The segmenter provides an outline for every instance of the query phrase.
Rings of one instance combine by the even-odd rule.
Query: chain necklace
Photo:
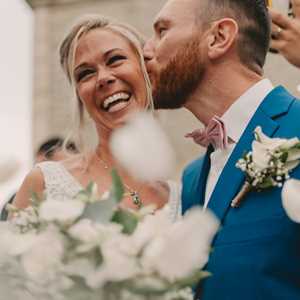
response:
[[[129,186],[123,181],[123,185],[124,185],[128,192],[123,195],[126,196],[130,196],[131,199],[133,204],[139,209],[143,206],[143,203],[138,192],[139,191],[137,191],[133,189]],[[105,163],[105,161],[98,156],[96,152],[95,155],[96,159],[100,162],[105,170],[109,170],[109,166]]]

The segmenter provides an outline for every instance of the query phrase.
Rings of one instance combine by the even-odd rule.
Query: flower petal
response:
[[[288,216],[294,221],[300,224],[300,180],[290,179],[285,183],[283,188],[282,191],[282,204]]]

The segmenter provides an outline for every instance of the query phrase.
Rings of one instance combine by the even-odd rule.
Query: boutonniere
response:
[[[252,151],[248,152],[237,162],[236,167],[240,169],[245,173],[246,179],[240,191],[232,201],[231,206],[236,208],[240,206],[240,204],[249,191],[254,191],[259,192],[266,189],[274,187],[282,187],[283,183],[289,178],[289,172],[300,164],[300,142],[298,138],[285,139],[279,138],[270,138],[263,133],[261,127],[257,127],[254,132],[255,138],[252,144]]]

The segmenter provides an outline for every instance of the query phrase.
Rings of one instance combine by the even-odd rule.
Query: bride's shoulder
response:
[[[173,180],[169,180],[165,181],[158,181],[153,184],[153,188],[158,192],[162,194],[168,195],[168,197],[172,196],[170,195],[175,193],[180,195],[182,187],[181,183],[178,182]]]
[[[88,166],[89,160],[90,159],[89,155],[81,154],[73,154],[68,157],[68,158],[58,162],[68,171],[68,172],[73,173],[81,172],[85,170]]]

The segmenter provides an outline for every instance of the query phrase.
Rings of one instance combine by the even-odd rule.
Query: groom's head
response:
[[[261,73],[269,46],[270,36],[270,22],[266,6],[265,0],[169,0],[158,14],[154,24],[154,36],[145,44],[145,56],[147,67],[153,87],[153,94],[156,108],[177,108],[182,107],[194,92],[207,77],[206,75],[212,68],[216,69],[220,65],[229,64],[234,61],[243,65],[257,73]]]

